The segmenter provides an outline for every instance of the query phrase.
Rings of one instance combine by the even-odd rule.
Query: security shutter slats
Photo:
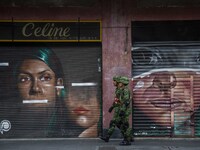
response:
[[[21,63],[20,56],[35,50],[38,48],[44,47],[43,44],[26,44],[26,46],[4,46],[0,47],[0,91],[0,138],[43,138],[50,137],[54,138],[61,137],[67,138],[76,137],[85,137],[90,138],[97,137],[101,132],[101,107],[102,103],[101,98],[101,48],[99,44],[77,45],[53,44],[55,43],[48,44],[46,43],[45,48],[47,47],[55,52],[62,66],[64,76],[62,81],[60,80],[56,80],[56,86],[51,87],[53,92],[55,88],[57,93],[62,94],[62,98],[60,97],[56,100],[55,105],[46,107],[49,103],[49,99],[41,101],[37,99],[32,99],[35,101],[29,101],[25,99],[20,99],[18,96],[18,89],[16,86],[14,78],[15,72],[14,71],[16,64]],[[44,77],[40,75],[37,77],[43,80],[50,80],[47,72]],[[51,64],[52,68],[54,67],[58,60],[54,59]],[[9,66],[1,66],[2,62],[8,62]],[[57,89],[62,89],[64,86],[65,90],[59,93]],[[51,86],[49,84],[43,89],[46,90]],[[48,93],[50,99],[55,96]],[[59,81],[63,82],[59,88],[58,84]],[[38,102],[44,102],[43,106],[39,105]],[[55,71],[56,76],[60,70]]]
[[[144,45],[145,43],[136,44],[132,49],[132,58],[133,92],[133,122],[134,134],[137,136],[158,136],[181,137],[187,136],[192,137],[199,136],[200,128],[199,112],[200,101],[199,97],[200,95],[199,91],[200,87],[200,78],[199,74],[200,70],[199,65],[199,59],[200,53],[198,44],[190,46],[186,45],[181,45],[179,41],[177,45],[173,43],[173,45],[168,44],[160,45],[154,43],[152,47],[151,44]]]
[[[194,88],[193,92],[194,106],[193,121],[194,131],[194,135],[198,137],[200,136],[200,113],[199,108],[200,104],[199,95],[200,97],[199,93],[200,87],[199,88],[200,80],[198,77],[198,75],[196,75],[196,77],[194,79],[194,83],[193,88]]]

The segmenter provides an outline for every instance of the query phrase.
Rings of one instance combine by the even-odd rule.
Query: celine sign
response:
[[[0,42],[53,42],[101,42],[101,22],[99,21],[74,21],[70,22],[66,21],[17,21],[7,21],[3,20],[5,21],[0,21]]]

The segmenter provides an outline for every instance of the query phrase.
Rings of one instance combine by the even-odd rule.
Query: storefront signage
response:
[[[132,43],[141,42],[159,42],[174,41],[178,42],[185,41],[193,41],[199,42],[200,40],[200,27],[199,29],[200,24],[200,20],[179,20],[177,21],[133,21],[132,24],[132,35],[133,35],[132,39]]]
[[[101,22],[99,21],[76,21],[72,22],[62,21],[1,21],[0,24],[0,42],[10,41],[15,42],[101,42]]]

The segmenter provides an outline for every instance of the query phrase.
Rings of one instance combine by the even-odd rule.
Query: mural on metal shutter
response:
[[[0,82],[1,101],[0,102],[0,138],[15,137],[23,138],[28,137],[97,137],[100,130],[100,108],[101,110],[100,75],[98,60],[100,55],[100,47],[67,47],[60,46],[48,48],[35,46],[27,47],[17,47],[1,47],[0,50],[1,55],[0,62],[1,77]]]
[[[199,90],[200,78],[200,46],[194,46],[178,45],[172,46],[168,45],[162,46],[158,46],[154,45],[147,46],[138,46],[133,47],[132,52],[133,84],[133,120],[134,136],[173,136],[177,137],[184,136],[200,136],[200,120],[199,116],[200,94]]]

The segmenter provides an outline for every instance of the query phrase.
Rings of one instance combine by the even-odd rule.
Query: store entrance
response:
[[[38,43],[19,43],[12,46],[0,46],[0,68],[1,72],[0,79],[0,132],[0,138],[34,138],[59,137],[70,138],[75,137],[92,138],[97,137],[101,132],[101,107],[102,103],[101,98],[101,44],[73,44]]]
[[[133,91],[133,127],[135,136],[174,137],[200,137],[200,99],[199,101],[200,94],[199,90],[200,80],[200,42],[199,38],[200,32],[196,27],[200,25],[200,20],[188,20],[180,21],[132,21],[132,67]]]

